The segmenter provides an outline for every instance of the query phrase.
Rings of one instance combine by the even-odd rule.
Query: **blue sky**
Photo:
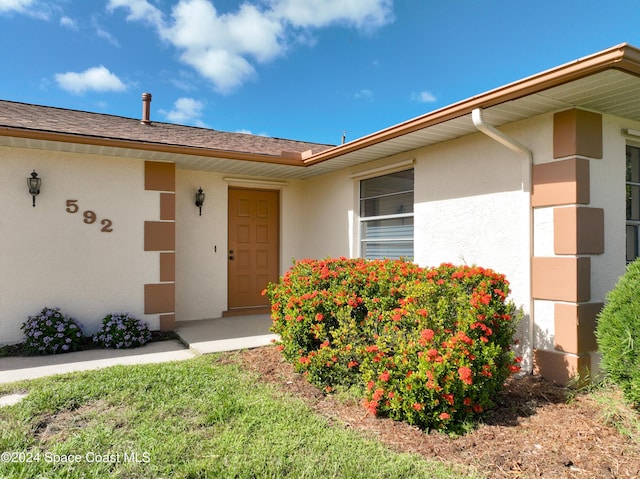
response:
[[[345,129],[348,141],[508,83],[626,41],[640,47],[640,12],[636,0],[542,0],[525,2],[521,0],[244,0],[0,0],[0,33],[1,49],[0,95],[2,99],[140,118],[142,92],[152,92],[152,120],[324,143],[338,144]]]

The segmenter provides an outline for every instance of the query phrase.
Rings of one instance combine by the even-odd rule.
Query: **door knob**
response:
[[[229,253],[229,260],[233,260],[234,258],[233,253],[234,255],[234,251],[232,250],[230,250]]]

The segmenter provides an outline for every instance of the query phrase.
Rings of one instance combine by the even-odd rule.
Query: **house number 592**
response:
[[[82,212],[83,218],[84,223],[89,224],[93,224],[98,220],[97,216],[95,212],[90,210],[86,210]],[[79,211],[78,200],[66,200],[66,211],[71,214],[75,214]],[[103,219],[99,221],[101,226],[102,224],[101,232],[112,232],[113,230],[112,226],[113,222],[109,219]]]

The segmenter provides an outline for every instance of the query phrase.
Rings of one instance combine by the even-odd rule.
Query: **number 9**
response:
[[[88,224],[92,224],[95,222],[97,218],[95,212],[91,211],[92,210],[87,210],[86,212],[85,210],[83,214],[84,218],[84,223]]]

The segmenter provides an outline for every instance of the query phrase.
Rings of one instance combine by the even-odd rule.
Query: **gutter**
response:
[[[78,144],[85,145],[157,152],[184,155],[247,161],[269,164],[275,164],[300,167],[304,166],[303,159],[308,152],[303,153],[282,151],[280,155],[216,149],[206,147],[169,144],[140,140],[122,139],[92,136],[84,134],[55,132],[38,130],[30,130],[9,126],[0,126],[0,137],[9,137]]]
[[[457,118],[467,115],[477,108],[486,108],[521,98],[610,69],[614,69],[640,76],[640,49],[626,43],[622,43],[605,50],[523,79],[455,103],[426,114],[316,154],[302,161],[306,167],[369,147]]]
[[[532,374],[533,368],[534,334],[534,304],[532,294],[532,261],[534,252],[533,243],[534,238],[533,233],[533,213],[531,200],[532,192],[532,175],[533,155],[532,151],[514,139],[505,134],[486,122],[482,115],[483,110],[479,108],[472,109],[472,122],[476,129],[500,144],[521,155],[523,160],[522,167],[522,192],[528,192],[528,211],[529,261],[529,344],[530,348],[528,366],[528,372]]]

